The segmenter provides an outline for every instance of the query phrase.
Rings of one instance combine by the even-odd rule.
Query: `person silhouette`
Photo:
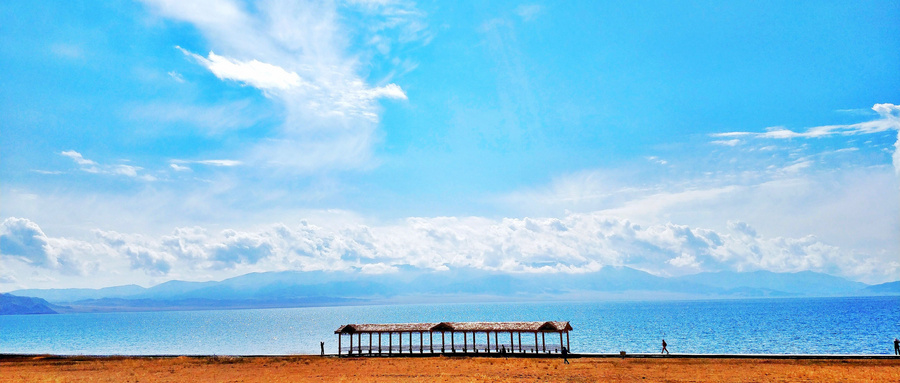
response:
[[[324,346],[324,342],[320,342],[321,354],[321,356],[324,356],[325,354]]]
[[[900,355],[900,339],[896,338],[895,339],[893,342],[895,355]]]
[[[569,353],[568,349],[566,347],[562,347],[561,352],[562,356],[564,359],[564,364],[569,364],[569,361],[567,360],[567,356]]]
[[[669,354],[669,351],[667,349],[667,344],[665,340],[663,338],[662,343],[662,348],[661,353],[666,352],[664,353]]]

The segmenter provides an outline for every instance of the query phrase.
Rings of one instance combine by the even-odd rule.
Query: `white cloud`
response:
[[[179,73],[175,71],[171,71],[166,73],[177,82],[180,83],[184,83],[185,81],[183,76]]]
[[[59,154],[63,155],[63,156],[71,158],[76,164],[88,167],[97,165],[97,163],[91,160],[86,159],[79,153],[73,150],[67,150],[69,151],[64,151]]]
[[[284,107],[283,122],[264,139],[246,144],[243,153],[235,154],[241,161],[304,173],[329,170],[366,169],[378,164],[373,158],[381,99],[405,100],[408,94],[396,83],[368,84],[358,72],[367,64],[358,60],[372,58],[364,52],[350,52],[353,37],[360,33],[369,36],[361,41],[375,41],[388,53],[395,44],[428,41],[429,35],[421,13],[410,3],[401,2],[299,3],[287,1],[270,1],[255,4],[252,10],[236,1],[219,1],[184,4],[178,1],[146,0],[147,4],[161,16],[192,24],[208,41],[211,51],[206,57],[179,48],[219,78],[255,87]],[[343,18],[338,7],[352,7],[363,11],[367,22],[359,26]],[[409,65],[398,58],[398,65]]]
[[[892,155],[892,161],[896,174],[900,177],[900,130],[898,130],[897,139],[894,145],[894,151]]]
[[[100,245],[105,246],[110,252],[130,261],[131,268],[135,270],[140,270],[151,275],[166,275],[172,268],[175,257],[168,252],[159,250],[155,240],[149,240],[140,235],[127,235],[112,231],[95,230],[95,235],[100,241]]]
[[[49,238],[36,223],[26,219],[11,217],[4,220],[0,226],[0,265],[10,258],[41,269],[58,271],[63,274],[76,275],[82,275],[96,269],[97,265],[93,257],[97,249],[94,245],[86,242],[61,238]]]
[[[728,132],[712,134],[711,137],[735,137],[746,136],[769,139],[820,138],[837,135],[842,135],[846,136],[879,133],[893,130],[898,132],[898,137],[894,145],[892,160],[895,171],[900,176],[900,106],[888,103],[874,104],[871,110],[877,114],[878,118],[874,120],[855,124],[837,125],[827,125],[809,128],[804,131],[793,131],[781,126],[767,128],[764,133],[742,132]],[[716,140],[712,143],[721,144],[726,144],[735,140],[724,141]]]
[[[194,280],[200,275],[230,276],[255,271],[278,270],[339,270],[369,273],[391,273],[405,266],[435,270],[467,268],[514,273],[552,272],[575,273],[595,271],[607,265],[632,267],[660,275],[679,275],[701,271],[735,270],[739,271],[768,270],[779,272],[810,270],[877,281],[896,278],[900,270],[900,262],[873,263],[867,255],[840,248],[811,236],[797,238],[760,235],[745,222],[730,222],[730,230],[719,231],[669,223],[645,225],[601,213],[573,214],[560,218],[507,218],[455,217],[409,218],[396,224],[372,226],[352,222],[330,227],[317,226],[305,222],[292,227],[278,224],[245,231],[227,229],[215,234],[198,227],[177,229],[172,235],[154,237],[97,230],[96,243],[85,245],[128,261],[134,271],[150,276]],[[27,228],[25,238],[37,238],[32,266],[41,267],[50,261],[44,248],[58,239],[46,237],[35,224],[14,222],[3,225]],[[19,245],[3,245],[12,248]]]
[[[30,264],[43,267],[54,267],[58,261],[51,254],[49,242],[47,237],[37,224],[26,219],[20,219],[12,217],[3,221],[2,226],[2,231],[0,235],[0,253],[6,256],[13,256],[18,257]]]
[[[273,247],[266,235],[262,235],[255,233],[240,233],[233,230],[227,230],[223,233],[225,238],[223,242],[212,246],[211,255],[211,260],[224,267],[228,268],[233,267],[238,264],[256,264],[261,260],[272,255]]]
[[[70,158],[78,165],[80,170],[89,173],[113,175],[119,175],[139,179],[146,181],[156,181],[155,176],[144,174],[139,173],[143,168],[135,166],[120,164],[107,165],[98,163],[92,160],[86,159],[79,153],[73,150],[60,152],[60,155]]]
[[[651,157],[647,157],[647,160],[660,165],[664,165],[668,164],[668,161],[663,159],[661,159],[655,156],[649,156]]]
[[[298,73],[287,71],[280,67],[254,60],[244,62],[217,55],[210,51],[208,58],[189,52],[180,47],[176,47],[185,54],[191,56],[208,69],[220,79],[238,81],[262,90],[278,89],[283,90],[304,85]]]
[[[712,141],[713,144],[727,146],[733,147],[739,145],[742,141],[738,139],[732,139],[730,140],[716,140]]]
[[[221,159],[217,159],[213,160],[175,160],[169,161],[173,164],[188,164],[192,163],[218,167],[233,167],[243,165],[242,161],[235,160]]]

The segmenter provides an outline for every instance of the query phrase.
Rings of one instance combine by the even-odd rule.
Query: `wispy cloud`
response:
[[[524,21],[532,21],[538,17],[543,11],[543,6],[536,4],[523,4],[518,6],[515,10],[516,14],[520,16]]]
[[[748,137],[766,139],[800,139],[821,138],[838,135],[846,136],[870,134],[891,131],[897,131],[898,138],[895,142],[892,160],[896,173],[900,176],[900,106],[888,103],[882,103],[873,105],[871,110],[877,114],[878,119],[860,123],[840,125],[827,125],[814,127],[801,131],[794,131],[780,126],[768,128],[765,132],[727,132],[712,134],[713,138],[724,137]],[[712,142],[721,144],[723,141],[718,140]]]
[[[776,139],[805,138],[817,138],[835,135],[845,135],[868,134],[893,130],[900,130],[900,106],[888,103],[876,104],[871,108],[880,117],[877,119],[861,123],[841,125],[828,125],[809,128],[803,131],[793,131],[780,126],[768,128],[765,132],[758,133],[752,132],[728,132],[712,134],[711,137],[728,137],[745,136]]]
[[[78,165],[80,170],[85,172],[97,174],[118,175],[139,179],[146,181],[154,181],[157,179],[154,176],[146,174],[139,174],[143,168],[124,164],[100,164],[92,160],[84,158],[81,153],[73,150],[69,150],[59,153],[63,156],[71,159]]]
[[[742,141],[738,139],[732,139],[730,140],[716,140],[712,141],[713,144],[727,146],[733,147],[739,145]]]
[[[243,162],[238,160],[221,159],[201,160],[183,160],[177,159],[172,161],[171,159],[170,164],[177,166],[183,164],[198,164],[217,167],[232,167],[239,166],[243,164]]]
[[[167,74],[178,83],[184,83],[185,81],[183,76],[179,73],[175,71],[171,71],[167,73]]]
[[[253,127],[272,117],[272,113],[257,107],[246,99],[211,105],[195,105],[172,102],[150,102],[125,108],[125,113],[129,119],[140,121],[149,121],[165,123],[185,123],[197,127],[200,132],[210,135],[221,135],[237,130]]]
[[[381,18],[381,28],[354,31],[375,36],[384,44],[402,44],[426,38],[425,27],[412,5],[393,2],[366,2],[301,4],[285,1],[273,1],[256,4],[253,11],[235,1],[218,1],[200,4],[160,0],[146,0],[161,16],[189,23],[196,27],[210,43],[212,50],[206,57],[179,47],[183,52],[220,79],[239,83],[259,89],[284,107],[284,121],[269,136],[236,155],[241,161],[279,167],[298,172],[369,168],[375,164],[373,153],[380,110],[378,99],[407,99],[407,93],[398,84],[369,85],[358,73],[360,52],[349,52],[347,37],[354,26],[343,23],[337,14],[337,6],[359,7],[376,18]],[[388,35],[386,30],[403,30],[399,35]]]

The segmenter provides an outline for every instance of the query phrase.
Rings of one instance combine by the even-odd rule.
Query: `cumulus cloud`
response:
[[[237,264],[254,264],[265,258],[269,257],[273,251],[273,246],[266,236],[255,233],[239,233],[233,230],[226,230],[224,233],[225,240],[221,243],[214,245],[212,250],[211,259],[216,262],[227,267],[232,267]]]
[[[108,231],[96,230],[95,233],[101,244],[106,246],[111,252],[129,260],[131,265],[132,269],[141,270],[151,275],[166,275],[171,269],[176,258],[168,252],[160,250],[157,240],[146,238],[140,235],[129,235],[123,234],[113,231]]]
[[[96,249],[94,245],[87,242],[62,238],[51,238],[46,235],[37,223],[24,219],[11,217],[4,220],[0,226],[0,259],[11,258],[41,269],[55,270],[65,274],[82,275],[94,269],[98,266],[93,254]]]
[[[51,254],[49,242],[47,237],[37,224],[26,219],[21,219],[12,217],[5,220],[2,224],[2,234],[0,234],[0,253],[6,256],[14,256],[19,258],[30,264],[43,267],[54,267],[57,262],[54,256]]]
[[[677,275],[718,270],[791,272],[810,270],[852,277],[879,275],[889,278],[900,272],[900,262],[879,265],[868,261],[866,256],[824,242],[813,236],[794,238],[761,236],[745,222],[729,222],[729,230],[719,231],[669,223],[649,225],[640,225],[625,219],[599,213],[573,214],[560,218],[512,218],[452,217],[410,218],[392,225],[371,226],[354,223],[325,227],[304,222],[294,227],[279,224],[248,231],[226,230],[216,233],[197,227],[178,229],[170,235],[159,237],[125,234],[109,231],[96,231],[98,243],[92,244],[130,262],[131,268],[155,276],[189,275],[223,270],[235,273],[269,270],[338,270],[368,273],[391,273],[405,266],[434,271],[467,268],[510,273],[579,273],[596,271],[605,266],[628,266],[660,275]],[[32,222],[7,220],[3,239],[13,235],[14,241],[4,240],[4,254],[27,258],[34,267],[54,262],[47,248],[55,239],[46,237]]]

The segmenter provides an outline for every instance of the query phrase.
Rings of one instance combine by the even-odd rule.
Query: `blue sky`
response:
[[[0,291],[26,287],[98,287],[127,283],[149,285],[172,279],[207,280],[269,270],[355,270],[366,273],[391,273],[405,266],[439,270],[466,266],[505,273],[594,271],[605,266],[627,266],[666,276],[725,270],[820,271],[870,283],[900,280],[900,195],[898,141],[900,126],[900,2],[512,2],[422,2],[385,0],[332,2],[150,1],[0,3],[0,196]]]

